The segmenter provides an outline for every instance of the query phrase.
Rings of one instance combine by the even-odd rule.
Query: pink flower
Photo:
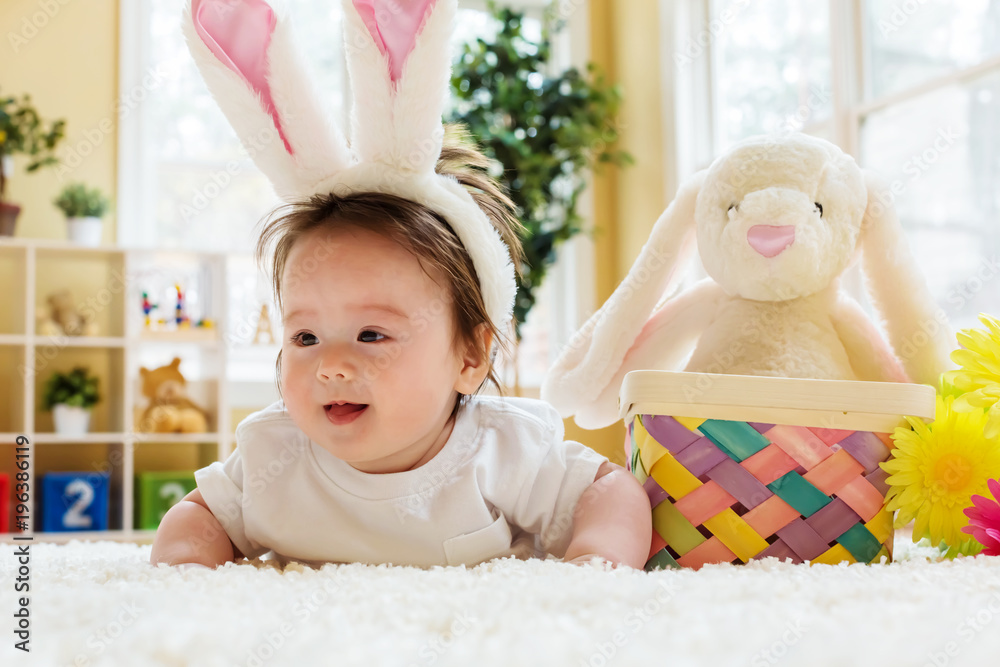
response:
[[[994,556],[1000,556],[1000,504],[994,499],[1000,499],[1000,481],[989,479],[988,486],[993,498],[988,498],[977,494],[971,497],[974,507],[967,508],[963,511],[969,518],[970,524],[962,529],[962,531],[973,536],[984,547],[983,554]]]

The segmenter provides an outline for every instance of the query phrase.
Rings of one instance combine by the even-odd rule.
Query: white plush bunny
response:
[[[617,397],[625,373],[640,369],[675,370],[690,354],[685,371],[827,379],[918,382],[935,385],[947,364],[952,337],[945,315],[935,304],[905,242],[887,190],[834,144],[798,133],[783,138],[764,136],[743,140],[680,188],[676,198],[661,216],[626,279],[574,337],[546,376],[541,395],[584,428],[600,428],[618,420]],[[871,300],[883,318],[891,347],[853,299],[839,289],[839,276],[861,252]],[[661,303],[679,274],[694,240],[709,278]]]
[[[457,0],[343,0],[344,39],[353,96],[352,131],[349,144],[321,103],[315,87],[306,75],[288,21],[263,0],[188,0],[183,23],[189,48],[209,88],[259,168],[269,178],[280,198],[290,202],[325,193],[378,192],[397,195],[426,206],[447,220],[474,261],[489,317],[501,328],[510,322],[516,285],[507,247],[471,196],[456,180],[434,173],[443,140],[442,114],[448,95],[450,76],[450,40],[457,11]]]

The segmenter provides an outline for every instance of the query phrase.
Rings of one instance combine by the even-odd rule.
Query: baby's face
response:
[[[380,235],[353,226],[332,231],[313,232],[298,240],[290,253],[282,278],[284,332],[280,377],[283,397],[290,416],[312,441],[359,470],[375,473],[405,471],[432,458],[451,432],[450,417],[458,391],[469,392],[462,353],[455,347],[451,298],[446,290],[425,273],[416,257],[396,243]]]

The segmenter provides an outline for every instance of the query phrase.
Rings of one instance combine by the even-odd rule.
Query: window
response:
[[[675,101],[667,116],[679,145],[674,172],[682,179],[704,165],[733,142],[753,134],[799,130],[829,139],[897,186],[894,202],[914,253],[937,300],[956,328],[975,326],[978,312],[1000,313],[1000,291],[989,284],[1000,272],[997,256],[1000,244],[1000,55],[1000,4],[986,0],[927,0],[905,3],[894,0],[780,0],[756,4],[743,0],[686,0],[663,3],[665,38],[673,41],[674,62],[665,64],[664,85],[675,91]]]
[[[270,185],[241,148],[237,137],[206,88],[188,52],[180,26],[182,3],[177,0],[151,0],[141,3],[121,2],[121,89],[142,91],[143,103],[122,119],[120,131],[119,243],[125,246],[223,251],[245,258],[253,250],[255,224],[279,202]],[[547,285],[524,328],[525,338],[519,352],[520,383],[538,386],[552,356],[575,329],[577,313],[566,304],[576,304],[572,261],[560,261],[551,273]],[[309,54],[311,74],[324,93],[328,108],[338,110],[346,128],[350,100],[342,48],[330,48],[339,43],[340,9],[336,2],[298,2],[290,11],[302,52]],[[250,261],[234,261],[229,272],[230,322],[251,322],[263,301],[275,313],[266,277],[258,274]],[[490,29],[484,0],[462,2],[456,39],[472,39]],[[523,0],[517,4],[525,9],[537,32],[546,0]],[[246,331],[232,331],[228,339],[242,346],[249,338]],[[251,373],[249,357],[244,365],[234,364],[240,379]],[[568,32],[557,53],[570,53]],[[558,290],[562,298],[554,299],[553,290]],[[143,77],[155,83],[143,86]],[[241,359],[237,348],[233,359]]]

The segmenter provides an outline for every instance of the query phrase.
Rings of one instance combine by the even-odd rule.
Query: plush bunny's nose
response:
[[[794,242],[795,229],[793,225],[778,226],[768,225],[754,225],[748,230],[747,237],[749,244],[760,254],[768,258],[773,258],[782,252]]]

